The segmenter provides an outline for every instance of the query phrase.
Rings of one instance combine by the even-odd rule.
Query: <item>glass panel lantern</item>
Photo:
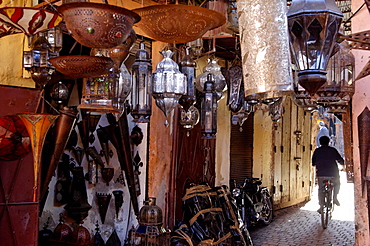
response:
[[[186,50],[186,54],[180,62],[180,68],[182,73],[186,76],[187,84],[187,89],[186,94],[181,97],[179,101],[180,104],[184,109],[186,111],[194,104],[196,100],[195,91],[194,81],[196,62],[190,57],[190,53],[189,48],[190,50],[189,46]]]
[[[153,97],[155,98],[157,106],[163,111],[166,118],[174,108],[177,107],[180,97],[186,93],[186,76],[179,71],[179,66],[171,58],[173,54],[171,50],[161,51],[164,59],[157,64],[156,70],[153,74]]]
[[[299,84],[306,89],[309,94],[313,95],[326,81],[326,68],[334,47],[336,38],[343,15],[337,6],[334,0],[293,0],[287,14],[292,55],[293,55],[299,70]]]
[[[120,73],[118,87],[118,96],[119,106],[120,110],[124,110],[124,104],[127,98],[131,92],[132,88],[132,78],[130,73],[124,63],[122,63],[120,69]]]
[[[83,78],[83,89],[82,93],[81,104],[77,107],[81,109],[86,109],[89,111],[101,112],[105,112],[119,113],[118,100],[118,83],[119,75],[111,68],[109,75],[104,75],[100,77],[88,78]]]
[[[132,66],[132,80],[133,86],[131,96],[131,115],[134,117],[133,122],[148,123],[151,115],[152,107],[152,66],[150,57],[149,52],[145,50],[145,44],[140,42],[140,49],[138,49],[135,55],[135,61]]]
[[[208,74],[207,78],[208,78],[206,82],[204,83],[204,87],[203,98],[201,104],[201,131],[204,139],[212,139],[216,138],[217,128],[217,96],[216,92],[214,88],[214,82],[212,79],[212,75]]]
[[[189,138],[190,134],[190,132],[189,131],[194,128],[195,125],[198,124],[199,120],[199,110],[193,105],[191,105],[187,111],[185,109],[181,108],[180,111],[180,119],[179,123],[183,126],[183,128],[187,129],[187,134],[186,134]]]
[[[211,79],[214,83],[214,90],[216,91],[218,100],[220,100],[222,97],[223,92],[226,88],[226,80],[222,73],[221,72],[221,67],[218,63],[218,59],[216,58],[212,58],[208,60],[208,62],[207,66],[203,68],[203,73],[197,76],[196,79],[196,87],[198,91],[203,92],[204,90],[204,85],[207,80],[208,82],[208,76],[209,74],[213,77]]]

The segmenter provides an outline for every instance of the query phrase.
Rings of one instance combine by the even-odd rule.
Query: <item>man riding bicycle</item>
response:
[[[339,194],[340,184],[339,171],[338,167],[337,162],[344,166],[344,161],[338,151],[333,147],[329,146],[330,139],[326,136],[323,136],[319,139],[321,147],[315,149],[312,158],[312,165],[316,167],[316,174],[318,178],[319,190],[318,194],[319,200],[320,210],[323,205],[324,201],[323,192],[321,192],[324,186],[324,182],[323,181],[329,177],[332,181],[334,185],[334,197],[333,201],[335,205],[340,206],[340,204],[337,198],[338,192]]]

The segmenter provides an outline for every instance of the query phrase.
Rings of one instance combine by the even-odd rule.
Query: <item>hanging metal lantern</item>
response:
[[[62,30],[60,26],[56,26],[56,27],[50,29],[45,32],[46,38],[48,42],[50,45],[50,49],[55,52],[55,51],[60,52],[63,46],[63,34]]]
[[[318,106],[315,98],[311,98],[311,97],[306,91],[298,82],[298,73],[295,69],[294,71],[293,69],[294,93],[291,94],[291,98],[295,105],[299,107],[303,108],[304,111],[311,112],[317,109]],[[293,67],[295,68],[294,64]]]
[[[246,97],[253,95],[254,100],[284,96],[292,93],[293,89],[291,70],[291,61],[289,51],[289,41],[287,35],[286,0],[265,1],[267,0],[238,0],[237,5],[239,18],[241,55],[243,64],[244,88]]]
[[[228,73],[229,84],[228,97],[228,101],[229,109],[233,112],[237,113],[236,112],[240,111],[243,106],[244,98],[244,91],[243,76],[242,67],[238,65],[236,65],[229,68]]]
[[[132,88],[132,78],[130,73],[124,63],[122,63],[120,69],[120,73],[118,87],[118,101],[119,105],[118,105],[120,110],[124,110],[124,104],[127,98],[131,92]]]
[[[202,139],[203,138],[208,139],[214,139],[217,132],[217,95],[214,89],[214,83],[212,79],[212,75],[208,73],[208,79],[204,84],[204,89],[203,98],[201,104],[201,131],[203,135]]]
[[[173,53],[171,50],[167,50],[161,52],[164,58],[157,65],[156,70],[153,74],[153,97],[155,98],[157,106],[163,111],[166,118],[174,108],[177,107],[180,97],[186,93],[186,76],[180,72],[178,64],[171,59]]]
[[[253,106],[249,104],[245,101],[244,100],[243,106],[238,112],[233,114],[231,120],[233,125],[235,125],[239,124],[240,128],[240,132],[244,131],[243,130],[242,126],[246,120],[247,120],[250,113],[253,112]]]
[[[194,104],[196,100],[194,84],[195,69],[196,65],[195,61],[191,58],[190,54],[189,47],[186,48],[186,53],[182,60],[180,62],[180,67],[181,71],[186,77],[187,83],[187,87],[186,94],[180,97],[179,104],[183,107],[185,111],[188,111],[190,107]]]
[[[210,58],[207,65],[203,70],[203,73],[197,76],[196,79],[196,87],[198,91],[203,92],[205,91],[204,86],[205,88],[205,82],[208,81],[208,77],[209,73],[212,77],[211,80],[213,81],[214,85],[214,89],[217,94],[217,97],[219,101],[222,97],[223,92],[226,88],[226,80],[222,73],[221,72],[221,67],[218,63],[218,59],[216,58]]]
[[[313,95],[326,81],[326,69],[328,62],[333,50],[343,15],[337,6],[334,0],[293,0],[287,14],[288,18],[289,31],[292,55],[293,55],[299,70],[299,84],[306,89],[309,94]]]
[[[152,109],[151,110],[152,104],[152,66],[150,57],[149,52],[145,50],[145,46],[144,43],[140,43],[140,49],[138,49],[135,55],[135,61],[132,66],[132,80],[133,86],[131,96],[131,115],[134,117],[133,122],[148,123],[149,121]]]
[[[331,104],[338,105],[335,103],[341,101],[339,105],[343,105],[347,100],[347,106],[350,99],[351,99],[354,92],[353,73],[354,75],[354,57],[348,47],[348,43],[344,41],[338,45],[338,52],[331,57],[328,63],[327,70],[327,81],[320,88],[317,92],[318,97],[316,102],[327,107]]]
[[[189,130],[187,132],[187,136],[190,136],[190,132],[189,131],[194,128],[195,125],[199,122],[200,114],[198,109],[193,105],[191,105],[187,111],[184,109],[180,109],[180,125],[182,125],[185,129]]]
[[[53,100],[58,104],[62,104],[68,99],[69,95],[69,91],[67,86],[62,83],[62,81],[60,81],[54,85],[51,90],[50,95]]]
[[[93,111],[107,113],[105,112],[119,113],[118,98],[118,84],[119,76],[112,67],[108,75],[104,75],[100,77],[86,78],[83,79],[83,89],[82,94],[81,103],[77,108]]]

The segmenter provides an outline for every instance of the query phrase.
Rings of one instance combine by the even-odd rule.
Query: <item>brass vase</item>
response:
[[[33,191],[33,202],[38,201],[39,197],[38,193],[39,181],[40,183],[39,176],[40,170],[41,154],[46,135],[49,129],[58,117],[58,115],[45,114],[29,113],[22,113],[17,115],[19,116],[23,122],[29,134],[33,153],[34,180]]]

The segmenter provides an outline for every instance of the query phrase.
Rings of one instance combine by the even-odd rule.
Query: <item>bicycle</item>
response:
[[[333,210],[334,210],[333,194],[333,190],[334,186],[332,181],[329,177],[328,179],[323,179],[324,185],[321,191],[319,192],[323,192],[323,204],[321,208],[321,221],[323,229],[326,229],[329,221],[330,218],[331,220]]]

